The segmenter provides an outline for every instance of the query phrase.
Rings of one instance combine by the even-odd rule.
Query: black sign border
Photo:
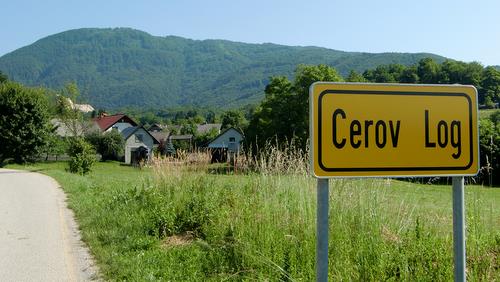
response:
[[[325,171],[330,172],[362,172],[364,171],[369,172],[378,171],[382,172],[387,171],[435,171],[458,170],[467,170],[472,166],[474,158],[473,142],[472,113],[472,102],[470,97],[466,93],[458,92],[420,92],[398,91],[392,91],[388,90],[381,91],[359,90],[336,90],[331,89],[322,91],[318,98],[318,159],[320,168]],[[344,168],[326,167],[322,161],[322,149],[321,145],[322,134],[321,129],[322,125],[322,121],[321,117],[322,113],[322,98],[328,94],[353,95],[379,95],[424,96],[441,96],[464,97],[468,100],[469,115],[470,157],[468,165],[461,167],[451,166],[453,167],[366,167]]]

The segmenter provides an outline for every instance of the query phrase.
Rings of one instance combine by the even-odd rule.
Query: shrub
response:
[[[125,142],[123,137],[117,130],[113,130],[104,134],[96,133],[91,134],[86,137],[86,140],[93,145],[93,146],[98,153],[101,154],[103,161],[108,160],[119,160],[121,155],[123,155],[124,144]]]
[[[70,156],[69,167],[69,172],[76,173],[84,175],[91,171],[91,168],[96,161],[95,152],[91,144],[90,144],[81,138],[76,138],[70,141],[68,151],[68,155]]]

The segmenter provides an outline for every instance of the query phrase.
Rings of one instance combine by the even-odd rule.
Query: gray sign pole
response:
[[[452,194],[453,200],[453,231],[454,253],[454,282],[461,282],[466,281],[466,276],[465,271],[466,265],[465,232],[465,219],[464,196],[464,177],[453,177],[452,180],[453,190]]]
[[[329,183],[328,179],[318,179],[317,182],[317,235],[316,258],[316,277],[318,282],[324,282],[328,281],[328,229],[329,225],[328,221],[329,205]]]

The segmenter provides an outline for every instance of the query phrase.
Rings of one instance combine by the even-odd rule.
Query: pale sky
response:
[[[179,0],[80,0],[0,0],[0,13],[2,20],[0,31],[0,55],[30,44],[46,36],[71,29],[87,27],[128,27],[138,29],[158,36],[175,35],[193,39],[221,39],[252,43],[268,42],[287,45],[316,46],[345,51],[380,52],[428,52],[467,62],[477,61],[485,65],[500,65],[500,1],[494,0],[465,1],[461,0],[420,0],[416,1],[394,0],[297,1],[271,0],[213,0],[209,1]]]

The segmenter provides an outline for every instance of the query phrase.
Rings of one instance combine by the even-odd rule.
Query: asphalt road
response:
[[[72,211],[67,208],[65,195],[56,181],[49,177],[41,174],[15,170],[0,169],[0,281],[87,281],[96,279],[96,269],[85,245],[81,242],[78,227],[74,220]]]

